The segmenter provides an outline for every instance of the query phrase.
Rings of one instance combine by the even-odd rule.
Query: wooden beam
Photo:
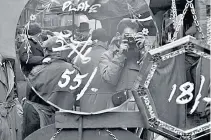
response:
[[[189,36],[185,36],[187,37],[184,37],[173,42],[160,47],[149,51],[150,54],[153,55],[158,54],[156,53],[161,53],[168,50],[172,49],[176,47],[184,44],[191,41],[189,40],[194,37]]]
[[[23,140],[50,140],[55,134],[58,130],[59,129],[56,129],[54,124],[50,125],[49,125],[38,130],[31,134],[26,138]],[[113,139],[105,129],[87,129],[83,131],[83,140],[113,140]],[[109,129],[110,132],[120,140],[141,140],[141,139],[132,133],[120,128],[116,128],[118,129]],[[54,140],[78,140],[78,130],[76,129],[63,129],[60,133],[56,135]]]
[[[78,139],[78,140],[82,140],[83,134],[83,117],[82,115],[79,119],[78,130],[78,136],[79,134]]]
[[[143,123],[141,119],[140,114],[139,112],[108,112],[106,113],[94,115],[84,115],[83,118],[83,128],[130,128],[143,127]],[[56,128],[78,128],[79,121],[80,115],[68,113],[69,112],[57,112],[56,115],[55,120],[55,124]]]
[[[143,123],[144,127],[148,129],[149,127],[149,125],[146,111],[143,103],[138,95],[138,93],[134,91],[132,91],[132,94],[137,104],[140,114],[139,114],[143,121]]]
[[[208,45],[202,41],[200,41],[193,37],[188,35],[189,36],[186,36],[182,38],[170,43],[155,49],[149,51],[149,52],[151,55],[155,55],[155,54],[164,52],[168,50],[170,50],[177,47],[185,44],[189,42],[201,47],[201,48],[208,49],[210,48],[207,47]]]

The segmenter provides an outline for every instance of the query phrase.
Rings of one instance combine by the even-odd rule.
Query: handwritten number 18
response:
[[[194,84],[189,82],[187,82],[183,84],[178,88],[183,92],[176,98],[176,103],[179,104],[186,104],[190,102],[193,98],[193,93],[192,93],[194,89]],[[201,93],[202,89],[203,86],[205,81],[205,78],[202,74],[201,76],[201,82],[198,94],[196,97],[195,102],[190,112],[191,115],[194,112],[198,106],[200,102],[198,101],[201,99],[202,95]],[[169,98],[168,101],[170,102],[172,99],[175,93],[177,86],[175,83],[172,87],[173,88]],[[208,100],[206,99],[210,100],[210,98],[206,97],[208,98],[204,98],[204,101]]]

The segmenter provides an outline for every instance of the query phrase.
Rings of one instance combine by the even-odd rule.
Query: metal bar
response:
[[[196,39],[191,36],[186,36],[173,42],[165,45],[161,47],[159,47],[155,49],[149,51],[150,54],[153,55],[155,54],[164,52],[168,50],[173,49],[179,46],[187,43],[191,41],[193,41],[195,44],[194,40]]]
[[[83,129],[110,128],[132,128],[143,127],[143,122],[140,118],[140,113],[138,112],[109,112],[105,113],[96,115],[83,115]],[[79,117],[82,115],[79,115],[68,113],[57,112],[55,118],[55,126],[56,128],[73,129],[78,129]]]
[[[155,133],[165,137],[171,140],[179,140],[181,139],[174,136],[160,130],[150,127],[148,130]]]
[[[211,134],[211,132],[207,132],[209,133],[206,133],[197,137],[193,138],[193,140],[195,140],[207,135]]]
[[[83,116],[80,116],[79,121],[78,134],[79,134],[78,139],[78,140],[82,140],[83,134]]]
[[[132,93],[136,102],[138,108],[140,113],[141,119],[142,120],[143,120],[144,129],[145,128],[147,128],[148,130],[149,126],[148,119],[147,118],[146,111],[143,104],[139,98],[139,97],[136,91],[132,91]]]

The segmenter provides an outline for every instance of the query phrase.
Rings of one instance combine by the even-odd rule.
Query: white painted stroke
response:
[[[170,103],[175,93],[177,86],[175,83],[172,87],[172,91],[168,100]]]
[[[76,100],[79,100],[84,94],[90,85],[92,81],[98,70],[97,66],[94,70],[87,83],[81,91],[79,95],[78,93]]]
[[[201,82],[199,92],[195,100],[195,102],[190,112],[191,115],[194,111],[195,111],[198,106],[200,102],[199,101],[202,96],[201,94],[202,88],[204,84],[205,80],[205,78],[202,74],[201,77]]]

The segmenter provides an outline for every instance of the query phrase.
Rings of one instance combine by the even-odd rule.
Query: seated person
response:
[[[92,48],[91,52],[87,55],[85,56],[91,58],[90,62],[83,64],[79,58],[76,63],[76,64],[79,68],[82,74],[88,74],[90,75],[86,77],[83,82],[84,86],[86,84],[90,76],[96,67],[98,70],[93,79],[88,89],[80,100],[80,103],[81,111],[86,112],[95,112],[106,109],[112,107],[112,104],[110,99],[113,93],[114,92],[108,92],[108,88],[110,88],[109,84],[104,81],[101,77],[98,66],[101,56],[107,49],[108,40],[108,36],[105,30],[105,29],[100,28],[95,30],[92,33],[92,41],[94,42],[90,47]]]
[[[40,42],[41,40],[40,35],[42,31],[41,27],[36,23],[32,23],[29,25],[28,34],[28,39],[23,42],[19,50],[19,57],[22,68],[23,73],[27,76],[29,76],[28,75],[34,66],[41,65],[42,63],[50,61],[49,57],[44,59],[44,53]]]
[[[78,70],[74,68],[72,64],[66,62],[66,59],[62,58],[61,51],[54,52],[52,49],[61,47],[61,44],[56,42],[58,38],[56,36],[47,40],[44,44],[45,52],[44,50],[45,57],[51,58],[52,62],[34,67],[28,77],[32,87],[36,90],[35,91],[28,87],[27,97],[27,101],[24,107],[24,113],[23,132],[25,137],[32,133],[38,129],[44,124],[44,126],[54,122],[52,122],[53,116],[55,109],[51,109],[53,105],[56,109],[63,109],[70,110],[72,109],[76,99],[76,95],[80,92],[81,87],[80,83],[73,81],[79,72]],[[49,121],[43,121],[39,113],[36,108],[41,108],[47,112],[50,112],[50,116]],[[51,106],[45,102],[50,102]],[[44,117],[45,120],[49,117]]]
[[[47,57],[51,58],[51,63],[35,67],[32,71],[29,76],[29,79],[32,85],[35,89],[46,101],[50,101],[51,102],[60,108],[70,110],[72,109],[77,94],[80,90],[81,86],[79,81],[77,82],[72,82],[78,80],[74,80],[76,76],[80,72],[71,64],[66,62],[66,58],[61,54],[64,52],[57,50],[59,51],[54,51],[55,48],[57,48],[61,47],[61,43],[57,41],[58,37],[55,36],[46,41],[44,45],[43,45],[45,49],[45,57]]]

